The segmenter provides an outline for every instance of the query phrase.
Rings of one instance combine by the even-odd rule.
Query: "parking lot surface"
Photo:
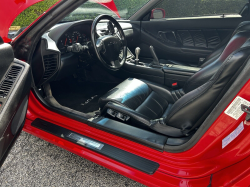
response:
[[[51,186],[55,187],[70,186],[110,186],[114,186],[118,187],[123,186],[137,187],[144,186],[123,176],[105,168],[71,153],[63,149],[22,131],[20,136],[0,170],[0,187],[9,186],[15,187],[18,186],[26,187],[33,186]]]

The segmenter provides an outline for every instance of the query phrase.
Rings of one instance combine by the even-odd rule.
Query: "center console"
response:
[[[201,69],[202,68],[186,66],[179,65],[167,64],[162,67],[165,77],[164,75],[164,84],[169,87],[173,87],[176,86],[182,88],[185,84],[186,82],[189,78],[190,77]]]
[[[202,68],[179,65],[170,64],[169,65],[167,60],[165,64],[161,64],[158,59],[156,55],[152,46],[150,46],[150,49],[152,54],[153,60],[152,60],[148,62],[140,62],[139,57],[140,49],[136,48],[135,53],[136,55],[135,60],[133,55],[129,55],[123,69],[129,73],[132,76],[139,79],[143,79],[157,83],[167,85],[165,86],[176,88],[182,88],[190,77],[200,70]]]

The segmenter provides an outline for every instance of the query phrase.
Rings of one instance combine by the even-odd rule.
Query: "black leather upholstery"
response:
[[[235,79],[244,67],[250,56],[250,22],[248,22],[240,32],[235,32],[233,36],[219,57],[210,64],[203,68],[189,79],[183,89],[176,90],[172,90],[163,86],[159,85],[143,80],[139,80],[130,78],[123,82],[100,99],[100,103],[103,113],[106,113],[107,109],[112,109],[130,117],[130,125],[139,125],[169,136],[176,137],[180,137],[188,135],[193,130],[197,128],[205,119],[229,88]]]
[[[169,106],[169,102],[173,104],[175,100],[169,90],[156,84],[151,83],[147,81],[142,81],[137,79],[129,78],[117,86],[99,99],[99,103],[101,108],[110,101],[116,103],[124,108],[128,108],[135,111],[137,113],[139,113],[149,119],[154,119],[161,118],[163,115],[166,116],[165,112]]]
[[[185,87],[184,86],[184,91],[187,92],[188,92],[200,86],[210,79],[221,66],[226,59],[227,59],[230,54],[242,46],[246,41],[249,37],[249,32],[243,32],[245,31],[241,32],[240,32],[234,35],[226,47],[225,50],[223,50],[222,54],[212,62],[204,67],[199,71],[189,78]],[[250,32],[250,27],[249,30]]]
[[[249,23],[250,23],[249,21],[245,21],[241,23],[240,23],[233,33],[230,37],[230,38],[225,39],[224,42],[222,42],[219,46],[218,45],[215,49],[211,54],[207,56],[204,62],[200,67],[203,68],[211,63],[219,57],[227,45],[228,41],[236,34],[245,30],[248,30],[250,26]]]
[[[100,107],[103,107],[108,101],[112,101],[116,103],[122,104],[122,105],[132,109],[134,110],[144,102],[146,98],[150,95],[151,91],[152,90],[141,81],[136,79],[127,79],[122,83],[117,86],[111,90],[104,96],[99,100]]]

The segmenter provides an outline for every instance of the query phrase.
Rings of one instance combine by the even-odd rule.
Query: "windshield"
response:
[[[128,19],[140,9],[148,2],[151,0],[89,0],[76,9],[62,20],[61,22],[76,21],[86,19],[93,19],[99,15],[104,14],[106,14],[112,16],[116,18],[124,19]],[[115,11],[113,10],[117,10],[117,12]]]

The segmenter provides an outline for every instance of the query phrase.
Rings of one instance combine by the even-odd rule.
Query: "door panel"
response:
[[[145,58],[150,58],[149,46],[153,45],[155,49],[159,59],[163,59],[170,60],[179,61],[183,63],[197,65],[200,58],[204,58],[210,54],[218,47],[222,45],[226,45],[231,35],[234,30],[244,19],[240,17],[232,18],[204,18],[179,19],[167,20],[165,19],[149,21],[141,21],[141,39],[140,43],[141,51],[141,56]]]
[[[28,99],[28,95],[30,90],[31,84],[31,74],[30,67],[28,64],[14,58],[13,51],[11,45],[4,43],[0,43],[0,166],[2,165],[11,147],[18,136],[24,124],[26,112],[27,112]]]

